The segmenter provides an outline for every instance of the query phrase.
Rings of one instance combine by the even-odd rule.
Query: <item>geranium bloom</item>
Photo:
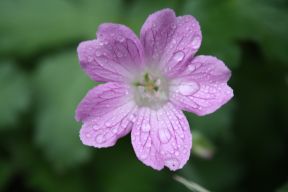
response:
[[[192,137],[187,119],[181,110],[189,111],[201,116],[212,113],[228,101],[233,95],[233,91],[227,84],[231,74],[223,62],[212,56],[194,56],[201,44],[202,36],[199,24],[194,17],[189,15],[177,17],[172,9],[164,9],[150,15],[142,27],[139,40],[132,30],[123,25],[108,23],[99,26],[96,39],[82,42],[78,47],[78,55],[81,67],[93,80],[104,83],[90,90],[79,105],[76,111],[76,119],[83,122],[80,135],[83,144],[99,148],[113,146],[119,138],[124,136],[131,132],[132,145],[139,160],[155,169],[160,170],[165,166],[172,170],[176,170],[182,168],[189,158],[192,145]]]

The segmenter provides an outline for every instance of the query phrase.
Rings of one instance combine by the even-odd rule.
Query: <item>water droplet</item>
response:
[[[122,42],[124,42],[125,38],[123,37],[119,37],[119,41]]]
[[[140,155],[140,159],[143,160],[147,158],[149,156],[145,153],[141,153]]]
[[[142,130],[143,132],[147,132],[150,131],[151,127],[149,124],[143,124],[142,126]]]
[[[137,131],[135,131],[135,135],[140,135],[140,133],[137,129]]]
[[[175,170],[179,168],[179,161],[176,159],[172,159],[174,158],[165,160],[165,164],[169,169],[174,171]]]
[[[146,145],[147,148],[150,148],[152,146],[151,142],[148,142]]]
[[[107,127],[111,126],[111,123],[110,122],[106,122],[105,125]]]
[[[131,122],[135,122],[136,120],[135,114],[131,114],[129,118],[129,119]]]
[[[201,40],[200,36],[196,36],[192,41],[191,44],[194,49],[198,49],[199,48],[201,44]]]
[[[182,51],[179,51],[175,53],[173,57],[174,60],[178,62],[182,61],[185,55]]]
[[[179,152],[177,151],[175,151],[175,156],[179,156]]]
[[[170,131],[164,128],[160,128],[158,134],[159,132],[159,137],[161,142],[164,143],[166,143],[170,140],[171,136],[169,132]]]
[[[175,29],[177,27],[175,26],[177,25],[173,24],[171,25],[172,29]]]
[[[94,124],[92,128],[95,130],[98,130],[100,127],[101,126],[95,125]]]
[[[136,137],[132,135],[131,137],[132,141],[135,141]]]
[[[105,139],[103,135],[98,135],[96,138],[96,142],[98,143],[102,143],[105,142]]]
[[[196,71],[194,70],[196,69],[195,65],[191,64],[187,67],[187,71],[190,72]]]
[[[112,130],[113,133],[117,133],[118,130],[117,127],[114,127]]]
[[[92,62],[93,61],[93,57],[89,56],[88,57],[88,62]]]
[[[89,133],[87,133],[86,136],[87,138],[91,138],[91,134]]]
[[[117,51],[116,54],[119,58],[123,56],[122,52],[121,51]]]
[[[183,95],[191,95],[200,89],[199,88],[199,87],[197,83],[195,82],[191,82],[193,81],[186,83],[181,83],[178,88],[178,92],[179,92]]]

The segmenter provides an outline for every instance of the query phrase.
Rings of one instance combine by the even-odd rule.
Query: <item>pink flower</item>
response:
[[[226,84],[232,74],[222,61],[212,56],[194,56],[201,44],[202,36],[199,24],[195,18],[189,15],[177,17],[172,9],[164,9],[150,15],[142,27],[139,40],[132,30],[123,25],[108,23],[100,25],[97,34],[97,39],[82,42],[78,47],[78,55],[81,67],[93,80],[104,83],[90,90],[79,105],[76,111],[76,120],[84,122],[79,134],[83,144],[99,148],[113,146],[117,140],[131,132],[132,145],[139,160],[155,169],[160,170],[165,166],[172,170],[176,170],[182,168],[189,158],[192,145],[192,137],[187,119],[181,110],[189,111],[201,116],[214,112],[233,97],[233,90]]]

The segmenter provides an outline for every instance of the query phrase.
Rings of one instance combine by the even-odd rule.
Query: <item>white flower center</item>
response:
[[[169,81],[159,73],[155,72],[147,71],[138,76],[134,81],[132,85],[134,94],[134,99],[137,105],[140,106],[145,106],[150,108],[157,109],[161,107],[168,101],[169,91]]]

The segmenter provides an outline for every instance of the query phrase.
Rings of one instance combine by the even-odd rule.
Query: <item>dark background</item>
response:
[[[97,84],[88,78],[80,68],[77,59],[76,48],[80,41],[95,38],[96,27],[103,22],[113,22],[125,24],[133,29],[138,35],[141,26],[148,15],[157,10],[168,7],[173,8],[178,15],[191,14],[199,20],[203,35],[203,41],[199,54],[214,55],[223,60],[232,71],[232,77],[229,83],[234,90],[235,96],[229,103],[213,114],[203,117],[187,113],[193,135],[193,150],[190,160],[184,168],[176,173],[190,180],[194,181],[212,191],[221,192],[288,192],[288,41],[288,1],[282,0],[128,0],[0,0],[0,191],[62,192],[66,191],[73,192],[83,191],[116,192],[143,191],[156,192],[189,191],[172,178],[175,173],[167,170],[159,172],[145,166],[137,160],[131,145],[129,136],[122,139],[113,148],[96,150],[82,145],[78,136],[81,125],[74,120],[74,112],[77,105],[89,89]]]

